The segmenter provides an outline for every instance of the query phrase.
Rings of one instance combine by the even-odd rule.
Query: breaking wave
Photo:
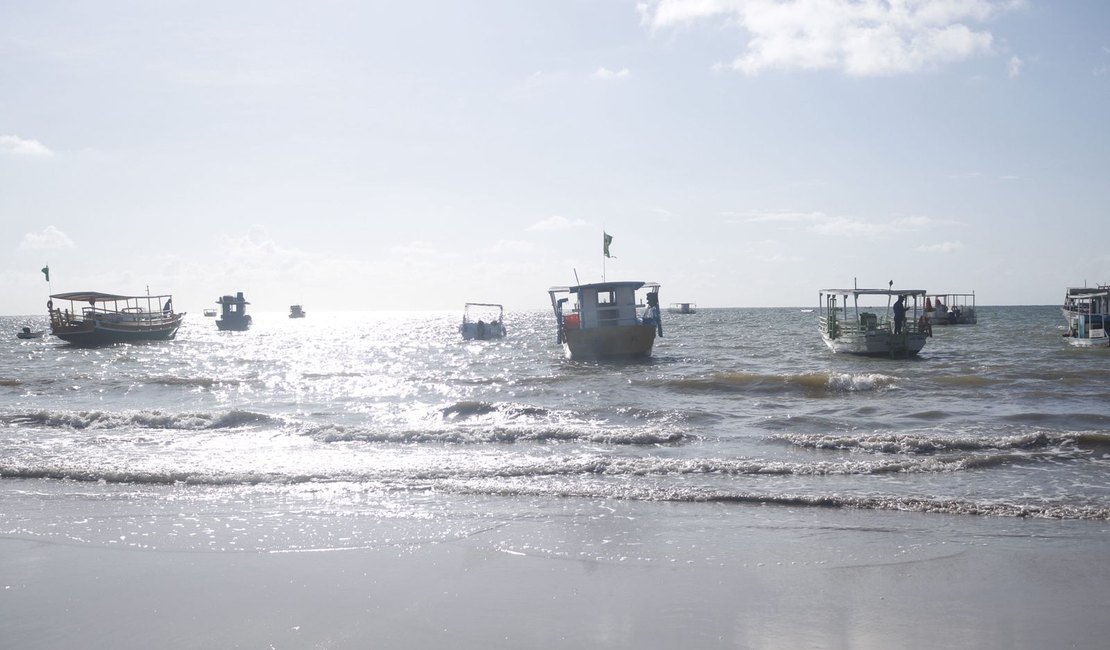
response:
[[[875,391],[894,387],[897,381],[895,377],[877,373],[820,373],[771,375],[737,372],[718,372],[702,377],[687,377],[658,380],[654,382],[672,390],[689,393],[801,394],[811,396],[826,394],[830,395],[853,392]]]
[[[136,427],[155,429],[194,430],[236,428],[250,426],[281,425],[282,419],[246,410],[233,409],[225,412],[211,413],[172,413],[157,411],[108,412],[95,410],[70,412],[38,411],[0,415],[0,421],[8,425],[85,430],[89,429],[97,430]]]

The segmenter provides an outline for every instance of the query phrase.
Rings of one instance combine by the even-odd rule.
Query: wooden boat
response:
[[[250,303],[245,300],[243,292],[238,292],[235,296],[227,295],[221,296],[216,303],[221,306],[222,311],[221,316],[216,322],[218,329],[222,331],[245,331],[251,326],[252,320],[251,316],[247,314],[245,307]]]
[[[1110,325],[1110,287],[1097,290],[1090,290],[1071,296],[1069,326],[1065,336],[1070,344],[1077,347],[1110,347],[1110,335],[1107,330],[1107,325]]]
[[[301,305],[291,305],[290,308],[289,318],[304,318],[306,314]]]
[[[662,336],[661,314],[658,299],[659,284],[636,281],[608,282],[549,288],[549,294],[556,318],[557,340],[563,347],[567,359],[613,359],[647,357],[651,354],[656,335]],[[638,313],[636,292],[646,288],[646,305],[642,313]],[[574,307],[568,311],[564,307],[572,295],[576,300]]]
[[[491,303],[473,303],[467,302],[464,307],[464,314],[459,330],[463,338],[469,340],[484,340],[502,338],[506,335],[506,329],[503,322],[503,305]],[[476,313],[479,317],[475,322],[474,318]],[[488,320],[480,316],[484,314]]]
[[[924,314],[931,325],[958,325],[977,324],[977,319],[974,293],[927,294],[925,298]]]
[[[130,296],[88,291],[77,292],[54,294],[48,303],[52,334],[73,345],[93,346],[173,339],[186,313],[174,313],[171,295]],[[69,301],[69,308],[54,307],[54,300]]]
[[[696,303],[672,303],[668,308],[668,313],[673,314],[694,314],[697,312]]]
[[[819,291],[820,316],[819,331],[824,341],[832,352],[865,356],[902,357],[915,356],[924,346],[929,332],[927,322],[922,318],[924,290],[853,289],[823,289]],[[897,297],[912,300],[912,307],[905,307],[903,324],[894,323],[890,301]],[[877,313],[884,308],[861,305],[859,301],[885,297],[887,301],[884,314]]]

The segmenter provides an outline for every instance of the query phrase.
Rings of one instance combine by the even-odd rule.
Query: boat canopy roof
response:
[[[473,306],[490,307],[501,309],[504,307],[500,304],[492,303],[468,302],[464,306],[468,308]]]
[[[585,284],[570,286],[556,286],[549,288],[549,293],[577,293],[583,290],[595,290],[599,292],[611,291],[620,288],[631,288],[635,290],[645,287],[652,289],[660,287],[660,284],[655,282],[633,281],[617,281],[615,282],[608,282]]]
[[[162,295],[152,295],[132,296],[113,294],[91,291],[74,292],[62,293],[51,295],[50,298],[54,299],[93,303],[98,302],[106,302],[151,299],[171,298],[172,296],[168,294]]]
[[[823,294],[857,295],[887,295],[891,296],[906,295],[924,296],[927,292],[921,289],[902,289],[898,290],[890,289],[869,289],[848,288],[844,289],[822,289],[818,291]]]

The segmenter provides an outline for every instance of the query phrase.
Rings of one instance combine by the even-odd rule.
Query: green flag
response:
[[[42,267],[41,271],[44,275],[48,283],[50,281],[49,270],[49,265]]]
[[[603,253],[606,258],[611,258],[609,248],[612,241],[612,236],[607,233],[603,233]]]

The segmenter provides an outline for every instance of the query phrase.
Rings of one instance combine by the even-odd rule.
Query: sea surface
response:
[[[507,312],[507,339],[464,342],[458,334],[459,312],[321,313],[294,320],[277,313],[257,313],[248,332],[218,332],[213,319],[190,313],[175,341],[81,350],[51,338],[21,342],[14,334],[24,324],[46,329],[45,316],[0,319],[0,535],[66,543],[151,549],[290,552],[414,544],[477,535],[519,518],[602,517],[605,513],[638,511],[629,504],[663,504],[653,517],[675,515],[652,554],[666,554],[666,543],[697,545],[697,527],[718,517],[761,517],[774,512],[928,513],[943,522],[1039,522],[1042,533],[1072,520],[1110,520],[1110,350],[1079,350],[1067,345],[1058,307],[979,307],[979,325],[938,327],[918,359],[868,359],[831,354],[817,335],[817,314],[797,309],[703,309],[692,315],[667,315],[651,360],[632,363],[573,362],[563,358],[550,311]],[[508,552],[625,557],[636,554],[645,530],[632,524],[609,527],[583,550],[574,539],[498,539]]]

